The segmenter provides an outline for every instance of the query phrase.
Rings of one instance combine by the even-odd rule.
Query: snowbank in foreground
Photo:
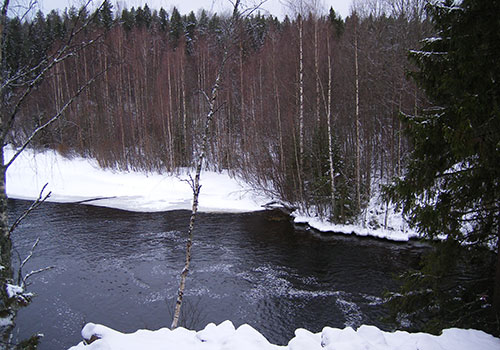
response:
[[[178,328],[172,331],[166,328],[155,331],[141,330],[131,334],[124,334],[103,326],[90,323],[83,328],[82,335],[84,339],[90,339],[95,335],[98,339],[87,346],[82,342],[69,350],[137,350],[141,349],[156,350],[164,349],[187,350],[274,350],[411,350],[468,350],[472,349],[491,350],[500,348],[500,339],[478,330],[446,329],[439,337],[423,333],[410,333],[399,331],[392,333],[384,332],[373,326],[362,326],[356,330],[350,327],[340,329],[325,327],[321,333],[314,334],[304,329],[296,329],[294,338],[285,346],[279,346],[269,343],[263,335],[248,325],[242,325],[236,329],[230,321],[225,321],[219,325],[209,324],[204,330],[197,332],[182,328]]]
[[[78,157],[68,159],[53,151],[37,152],[27,148],[7,171],[7,195],[12,198],[33,200],[38,197],[43,186],[48,183],[46,192],[51,191],[50,201],[59,202],[78,202],[85,201],[89,204],[126,210],[147,212],[183,209],[190,210],[193,194],[190,186],[185,180],[189,179],[189,174],[180,175],[134,172],[120,172],[100,168],[95,160]],[[273,199],[256,194],[249,185],[230,177],[227,172],[220,173],[204,171],[201,178],[201,189],[199,201],[199,210],[207,212],[244,212],[262,210],[262,206]],[[5,147],[5,158],[9,160],[13,153],[13,148]]]

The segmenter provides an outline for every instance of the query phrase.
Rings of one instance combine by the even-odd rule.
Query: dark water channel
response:
[[[285,344],[293,337],[294,329],[302,327],[318,333],[325,326],[339,327],[372,324],[388,329],[381,319],[386,311],[381,304],[382,292],[397,288],[391,276],[415,263],[425,247],[412,243],[399,244],[372,239],[363,239],[344,235],[320,236],[296,229],[288,222],[271,220],[267,212],[245,214],[200,214],[197,223],[191,272],[187,281],[185,325],[193,329],[202,329],[209,322],[218,323],[229,318],[237,326],[247,322],[266,336],[272,343]],[[30,306],[20,311],[17,320],[17,336],[22,339],[36,332],[45,334],[40,350],[67,349],[81,340],[80,331],[85,322],[101,323],[124,332],[130,332],[140,328],[156,329],[170,325],[174,300],[178,286],[178,276],[183,267],[185,246],[184,234],[190,214],[185,211],[158,213],[138,213],[81,205],[46,203],[21,225],[14,234],[14,244],[21,257],[25,257],[37,237],[41,239],[35,255],[25,268],[26,272],[46,266],[56,266],[53,270],[34,276],[28,290],[38,294]],[[30,203],[11,199],[9,206],[11,218],[20,214]]]

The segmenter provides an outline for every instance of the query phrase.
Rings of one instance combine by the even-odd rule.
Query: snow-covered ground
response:
[[[37,198],[44,185],[48,184],[45,192],[52,191],[49,201],[60,202],[84,202],[90,204],[132,211],[149,212],[183,209],[190,210],[193,196],[191,188],[188,182],[189,175],[187,171],[180,175],[134,172],[121,172],[100,168],[95,160],[78,157],[66,158],[54,151],[37,152],[28,148],[15,161],[7,172],[7,193],[10,198],[33,200]],[[220,173],[204,171],[201,178],[201,189],[199,201],[199,210],[206,212],[244,212],[262,210],[262,205],[270,201],[268,197],[256,194],[248,185],[229,176],[227,172]],[[7,146],[5,159],[10,159],[13,153],[13,149]]]
[[[7,192],[9,197],[32,200],[38,197],[43,186],[48,183],[46,192],[51,191],[50,201],[61,202],[77,202],[126,210],[148,212],[182,209],[191,210],[192,192],[190,186],[186,181],[189,177],[188,170],[181,175],[135,172],[122,172],[100,168],[95,160],[78,157],[66,158],[54,151],[37,152],[27,148],[7,171]],[[296,223],[309,225],[319,231],[371,236],[404,242],[418,234],[409,229],[399,213],[395,212],[393,206],[386,207],[375,196],[369,204],[361,224],[353,225],[337,225],[311,214],[297,213],[292,214]],[[205,171],[201,175],[200,211],[211,212],[246,212],[262,210],[264,205],[270,202],[274,199],[255,192],[250,185],[232,177],[226,172],[220,173]],[[6,147],[6,159],[10,159],[14,149]]]
[[[408,241],[409,239],[418,237],[418,233],[410,227],[404,219],[401,212],[396,209],[396,205],[384,203],[374,184],[374,194],[361,216],[358,220],[358,224],[335,224],[323,219],[316,215],[309,215],[302,213],[294,213],[294,222],[298,224],[306,224],[315,229],[322,232],[333,232],[347,234],[354,234],[360,236],[369,236],[396,241]]]
[[[172,331],[166,328],[155,331],[141,330],[131,334],[124,334],[101,325],[87,324],[82,331],[83,339],[90,339],[95,335],[98,339],[87,346],[82,342],[69,350],[136,350],[140,349],[155,350],[165,349],[186,350],[322,350],[470,350],[474,349],[489,350],[500,350],[500,339],[477,330],[447,329],[439,337],[423,333],[410,333],[399,331],[391,333],[382,331],[375,327],[363,325],[356,330],[350,327],[340,329],[325,327],[321,333],[314,334],[304,329],[296,329],[294,338],[290,340],[287,346],[279,346],[269,343],[263,335],[248,325],[242,325],[236,329],[230,321],[225,321],[219,325],[211,324],[207,325],[205,329],[197,332],[182,328],[178,328]]]
[[[218,350],[226,349],[253,350],[278,349],[301,350],[329,349],[344,350],[356,349],[371,350],[431,350],[500,349],[500,340],[480,331],[455,329],[445,330],[440,337],[422,333],[414,334],[404,332],[386,333],[373,326],[362,326],[356,330],[349,327],[342,329],[325,328],[321,333],[315,334],[303,329],[297,329],[287,346],[272,345],[258,332],[249,325],[242,325],[236,329],[229,320],[217,326],[211,323],[203,330],[198,332],[179,328],[175,330],[163,329],[155,331],[140,330],[132,334],[124,334],[100,325],[88,324],[82,331],[83,339],[90,339],[93,334],[100,338],[89,345],[79,344],[71,350],[110,350],[165,349],[188,350],[203,349]],[[185,180],[189,177],[188,173],[177,176],[154,173],[120,172],[100,168],[96,161],[78,157],[66,158],[53,151],[36,152],[32,150],[26,150],[7,171],[7,192],[10,198],[29,199],[37,198],[43,186],[48,183],[46,191],[53,192],[49,200],[59,202],[79,202],[133,211],[161,211],[191,208],[192,190]],[[200,211],[217,212],[223,211],[238,212],[262,210],[262,206],[274,199],[257,193],[247,184],[231,177],[226,173],[203,172],[201,182]],[[416,234],[406,228],[403,220],[389,208],[383,207],[377,200],[373,200],[368,207],[363,224],[345,226],[335,225],[310,215],[295,214],[295,223],[307,223],[317,230],[370,235],[395,240],[407,240]],[[5,154],[7,161],[12,156],[13,150],[7,146]]]

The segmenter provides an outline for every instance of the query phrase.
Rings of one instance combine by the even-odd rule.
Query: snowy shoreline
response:
[[[179,175],[126,171],[118,171],[100,168],[95,160],[75,156],[69,159],[52,150],[38,151],[27,149],[16,160],[7,171],[7,193],[10,198],[33,200],[38,197],[43,186],[48,183],[45,193],[52,192],[48,201],[63,203],[79,203],[139,212],[155,212],[175,210],[191,210],[192,192],[190,186],[186,181],[189,177],[189,170],[183,169]],[[255,192],[250,185],[232,177],[226,172],[202,171],[199,212],[250,212],[264,210],[267,203],[275,201],[270,196]],[[399,214],[391,207],[383,207],[375,197],[369,204],[366,210],[368,216],[365,221],[379,223],[375,226],[365,224],[349,225],[340,225],[332,223],[315,216],[297,212],[291,213],[295,224],[308,226],[317,231],[334,234],[352,234],[363,237],[368,236],[395,241],[407,241],[419,236],[408,228]],[[5,158],[9,160],[15,151],[8,145],[5,149]],[[380,223],[387,222],[384,229]]]
[[[364,325],[355,330],[349,327],[342,330],[327,327],[320,333],[315,334],[303,329],[297,329],[287,346],[280,346],[269,343],[265,337],[249,325],[243,325],[237,328],[228,320],[219,325],[210,324],[203,330],[198,332],[180,328],[175,330],[161,329],[156,331],[140,330],[131,334],[124,334],[101,325],[88,324],[82,331],[83,339],[90,339],[95,334],[99,339],[86,346],[83,341],[70,350],[134,350],[146,348],[150,350],[164,349],[166,344],[178,350],[204,349],[217,350],[235,349],[248,350],[266,349],[299,350],[342,349],[391,350],[395,349],[424,350],[436,349],[449,350],[482,349],[487,350],[500,348],[500,340],[481,331],[456,329],[444,330],[442,335],[436,336],[423,333],[384,332],[373,326]],[[37,199],[44,185],[48,183],[46,192],[51,191],[50,201],[65,203],[83,203],[132,211],[145,212],[191,209],[192,191],[187,181],[188,171],[178,176],[154,173],[120,172],[100,168],[96,161],[79,157],[66,158],[53,151],[36,152],[28,149],[12,164],[7,173],[7,193],[9,197],[28,200]],[[256,193],[249,185],[230,177],[228,173],[219,173],[204,171],[201,180],[200,211],[211,212],[248,212],[264,210],[266,204],[273,202],[273,198]],[[334,225],[311,216],[294,213],[294,223],[301,225],[308,225],[317,231],[368,236],[398,241],[406,241],[415,237],[415,233],[404,229],[404,222],[395,213],[387,220],[388,207],[383,208],[376,200],[368,206],[365,222],[376,223],[368,225]],[[7,160],[13,155],[13,149],[6,146],[5,155]],[[382,230],[380,221],[388,224]]]
[[[40,152],[28,148],[18,158],[7,171],[7,194],[9,198],[32,200],[37,199],[44,185],[48,183],[45,193],[52,192],[48,201],[63,203],[81,203],[138,212],[155,212],[175,210],[191,210],[193,191],[188,183],[189,171],[184,169],[177,175],[128,171],[126,172],[100,168],[96,160],[76,156],[69,159],[52,150]],[[227,172],[218,173],[204,170],[201,179],[201,190],[198,210],[205,212],[247,212],[263,210],[262,205],[270,201],[268,197],[257,194],[246,184],[230,177]],[[5,152],[7,160],[13,155],[13,149],[7,146]]]

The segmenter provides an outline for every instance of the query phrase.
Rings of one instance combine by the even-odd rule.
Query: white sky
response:
[[[216,12],[222,12],[226,9],[230,9],[231,5],[229,0],[112,0],[115,11],[118,7],[122,8],[127,7],[127,8],[143,6],[146,2],[151,9],[162,7],[169,12],[174,6],[178,8],[181,14],[188,14],[192,9],[196,14],[200,8]],[[83,0],[39,0],[40,8],[46,13],[53,9],[58,9],[62,10],[73,5],[77,7],[81,5]],[[326,14],[330,7],[331,7],[344,18],[349,14],[351,2],[353,0],[320,0],[324,5],[324,13]],[[288,12],[283,4],[284,0],[267,0],[265,4],[261,7],[272,14],[281,18]],[[248,0],[244,3],[250,4],[255,3],[259,0]],[[95,3],[100,1],[94,0]]]

